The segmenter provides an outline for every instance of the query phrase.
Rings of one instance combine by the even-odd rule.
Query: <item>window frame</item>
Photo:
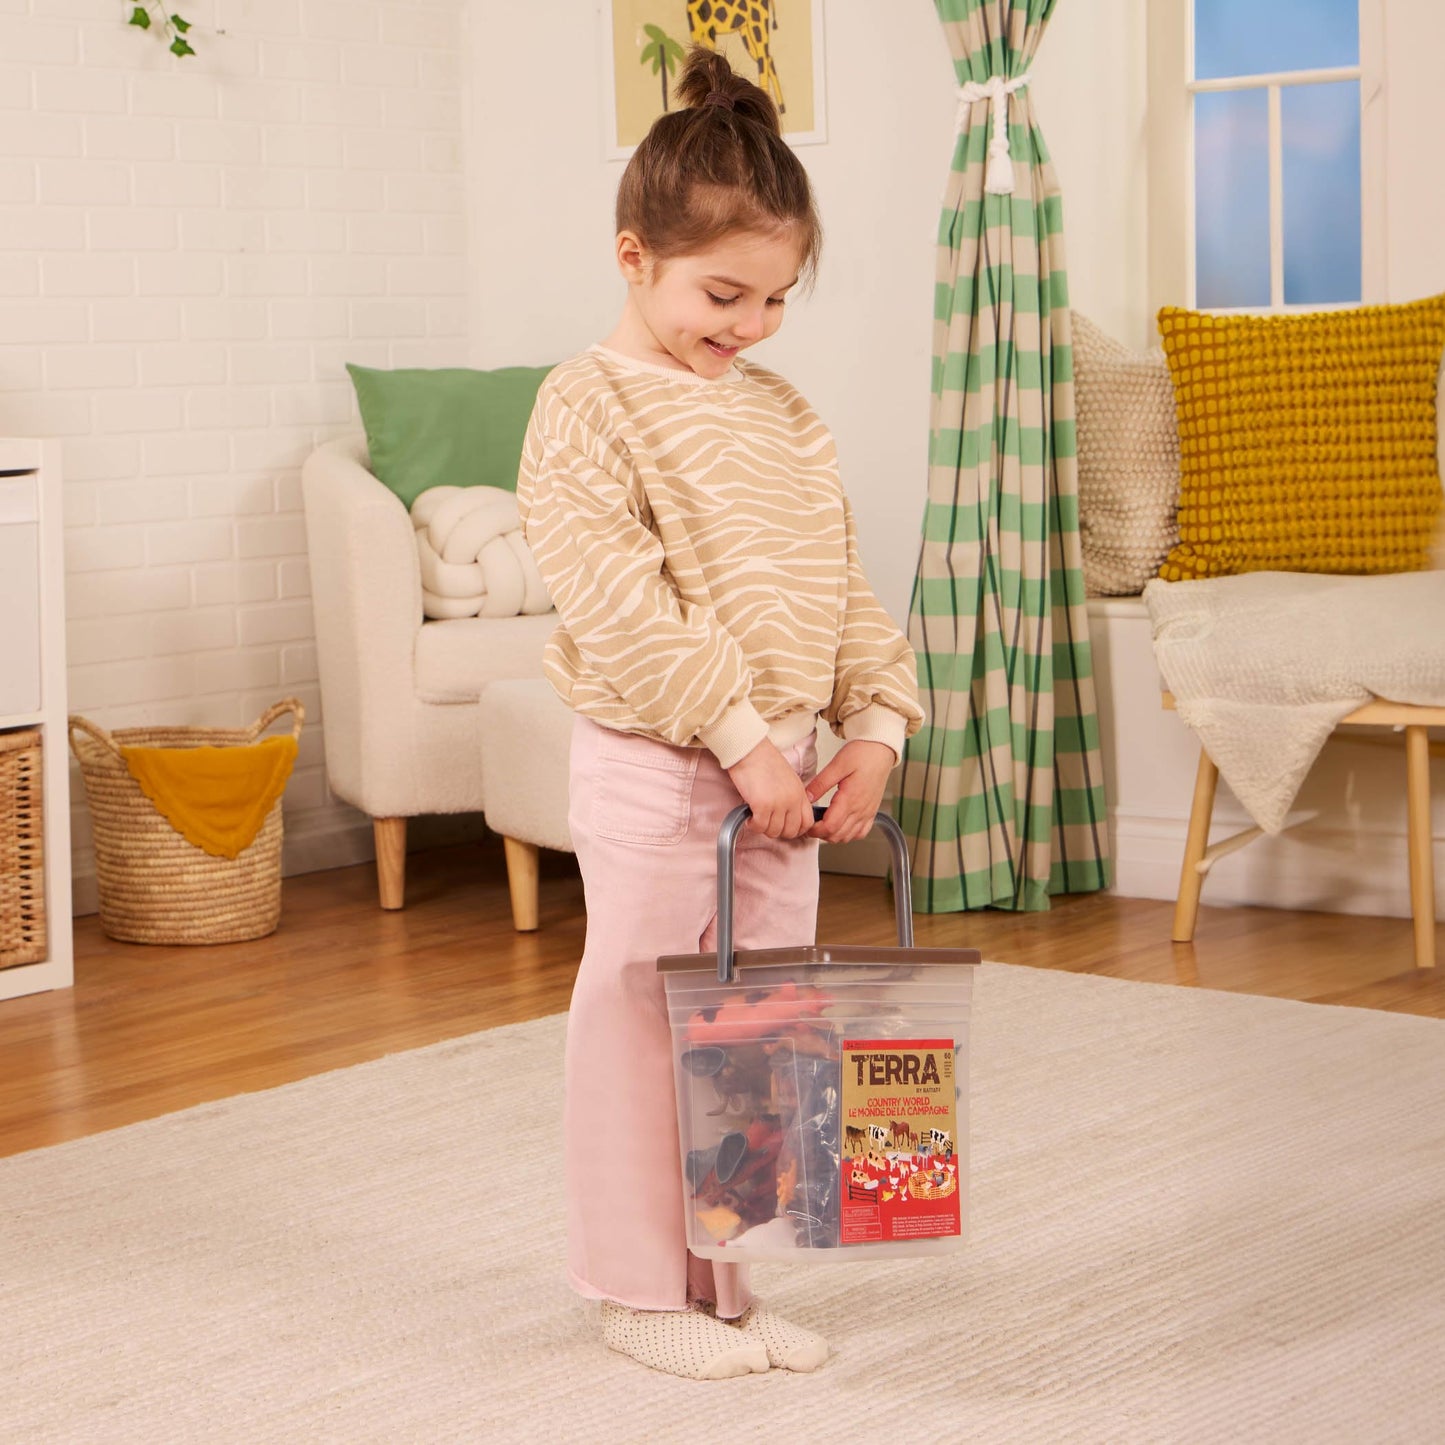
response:
[[[1221,312],[1288,313],[1383,302],[1387,299],[1385,79],[1384,0],[1358,0],[1360,54],[1357,66],[1255,74],[1204,80],[1194,79],[1194,0],[1150,0],[1148,11],[1148,161],[1150,200],[1149,286],[1151,315],[1163,304],[1197,306],[1196,271],[1194,96],[1203,93],[1266,91],[1269,122],[1271,304],[1262,307],[1210,308]],[[1286,86],[1358,80],[1360,89],[1361,219],[1361,296],[1357,302],[1284,303],[1281,95]]]

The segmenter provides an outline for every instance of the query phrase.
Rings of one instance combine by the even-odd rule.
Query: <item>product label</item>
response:
[[[962,1181],[959,1175],[954,1045],[951,1039],[899,1040],[845,1040],[842,1059],[841,1245],[960,1235]]]

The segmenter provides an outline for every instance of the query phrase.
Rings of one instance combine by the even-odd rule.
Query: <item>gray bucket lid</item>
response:
[[[875,947],[860,945],[818,945],[756,950],[737,950],[734,955],[734,967],[739,971],[751,968],[828,965],[850,966],[883,965],[891,966],[978,965],[982,960],[978,949]],[[657,960],[657,970],[662,973],[716,971],[717,953],[665,955]]]

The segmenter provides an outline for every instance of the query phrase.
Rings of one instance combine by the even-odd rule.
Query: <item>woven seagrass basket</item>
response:
[[[0,969],[38,962],[46,958],[47,948],[43,860],[42,736],[39,728],[26,728],[0,733]]]
[[[159,944],[205,944],[242,941],[266,936],[278,926],[281,906],[282,805],[278,798],[252,843],[233,859],[214,856],[193,845],[159,812],[129,772],[120,750],[124,745],[166,748],[247,746],[256,743],[267,727],[284,714],[293,714],[293,736],[299,737],[305,713],[300,701],[291,697],[275,704],[247,729],[226,729],[189,726],[130,728],[108,732],[78,715],[69,718],[71,746],[79,762],[92,818],[102,930],[110,937],[124,941]]]

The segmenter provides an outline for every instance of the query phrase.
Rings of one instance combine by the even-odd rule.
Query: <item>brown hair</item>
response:
[[[684,107],[659,116],[629,161],[619,185],[616,206],[616,231],[632,230],[659,261],[694,253],[735,231],[770,232],[779,228],[797,228],[803,278],[810,280],[815,273],[822,242],[821,226],[806,171],[781,135],[777,109],[765,91],[737,74],[722,55],[698,45],[688,53],[675,90]]]

